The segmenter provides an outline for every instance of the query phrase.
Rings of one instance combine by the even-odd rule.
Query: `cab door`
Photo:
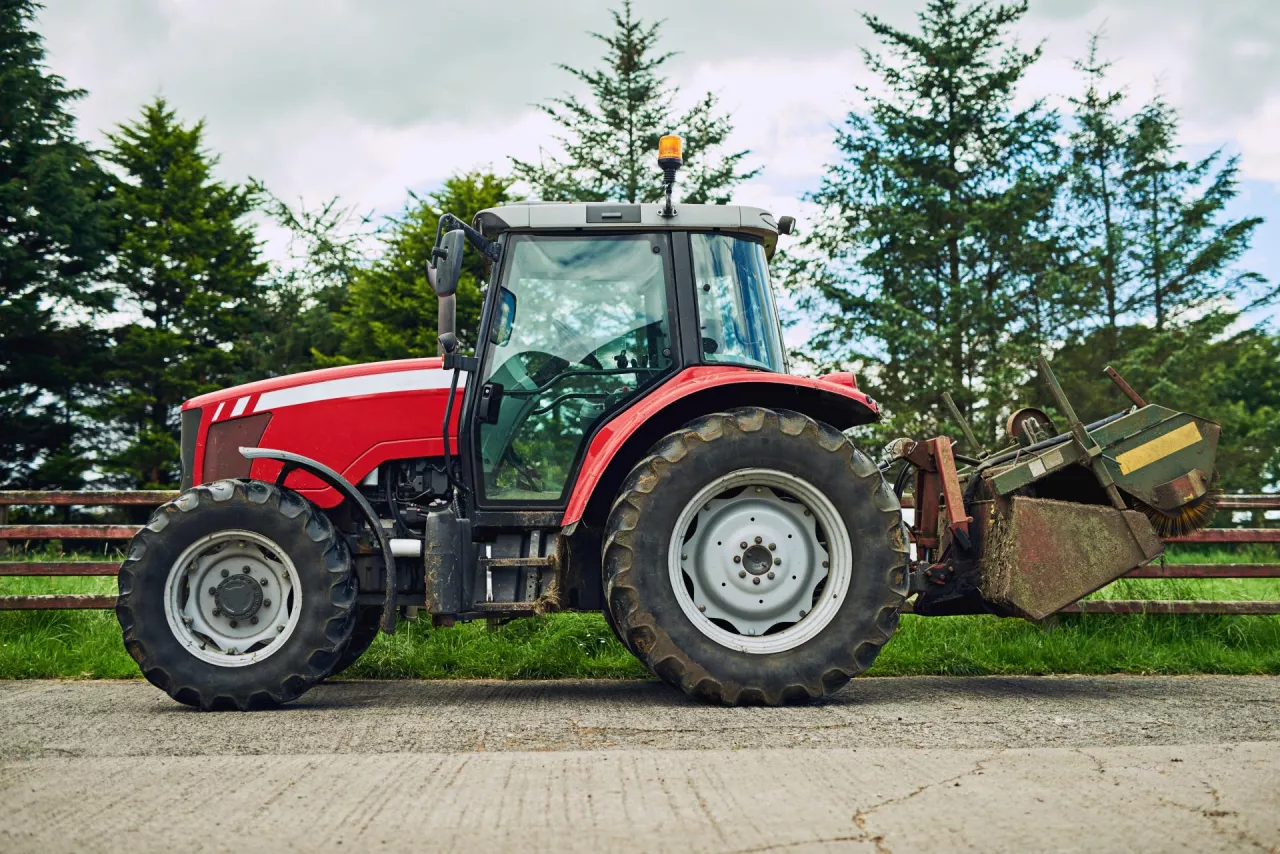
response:
[[[508,235],[501,272],[488,311],[488,335],[482,346],[478,396],[470,408],[469,463],[475,477],[477,506],[498,509],[563,507],[587,441],[596,428],[675,370],[674,293],[669,236],[657,233]]]

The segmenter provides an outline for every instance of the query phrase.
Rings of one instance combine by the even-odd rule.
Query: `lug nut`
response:
[[[824,560],[823,562],[822,560],[822,567],[824,568],[828,568],[829,566],[829,562]]]
[[[214,617],[216,617],[221,616],[221,612],[220,609],[215,608],[212,613]]]
[[[744,541],[740,543],[740,548],[744,550],[748,548],[748,543]]]
[[[210,587],[209,590],[209,595],[214,596],[216,596],[217,591],[215,587]]]
[[[799,613],[799,616],[802,618],[806,616],[808,612],[807,611],[802,609]]]
[[[774,560],[774,564],[777,565],[781,565],[782,562],[780,558],[775,558]]]
[[[268,585],[268,578],[264,578],[260,580],[261,585],[265,587],[266,586]]]
[[[265,602],[263,603],[265,607],[270,607],[272,603],[271,604],[271,600],[268,599],[263,601]]]
[[[221,569],[221,576],[225,578],[229,576],[229,570],[225,569]]]
[[[701,613],[706,611],[706,606],[704,605],[698,605],[698,609]]]
[[[250,622],[255,625],[258,624],[259,620],[258,617],[254,616],[255,617],[251,617]]]
[[[740,570],[738,574],[740,579],[741,578],[745,578],[746,576],[746,571],[744,570]]]
[[[752,582],[753,580],[753,584],[757,585],[761,584],[759,576],[753,577]]]
[[[230,620],[230,627],[233,628],[237,628],[238,626],[238,621],[234,620]]]
[[[762,538],[758,536],[757,535],[754,539],[755,544],[761,544],[762,542]]]
[[[278,633],[282,633],[283,632],[285,627],[282,625],[277,625],[276,629]]]
[[[741,563],[741,556],[734,556],[732,560],[736,563]]]
[[[767,573],[767,578],[771,580],[775,579],[775,574],[772,570]]]
[[[682,553],[681,556],[681,560],[686,560],[689,558],[688,557],[687,553]]]
[[[769,550],[774,551],[772,550],[776,550],[776,544],[771,542],[768,546]]]
[[[246,565],[242,567],[242,573],[247,574],[251,572],[251,567],[247,565]]]

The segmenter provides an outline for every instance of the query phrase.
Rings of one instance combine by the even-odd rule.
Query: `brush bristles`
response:
[[[1148,518],[1158,536],[1163,537],[1182,536],[1204,527],[1212,521],[1217,511],[1222,493],[1220,489],[1211,489],[1202,496],[1168,513],[1139,502],[1139,508]]]

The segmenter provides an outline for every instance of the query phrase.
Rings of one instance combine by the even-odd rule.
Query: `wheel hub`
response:
[[[286,553],[275,543],[259,533],[241,530],[226,530],[213,533],[190,545],[171,567],[166,587],[166,612],[171,630],[196,658],[222,666],[240,667],[265,658],[280,647],[297,625],[301,606],[301,591],[296,582],[295,570]]]
[[[773,554],[766,548],[760,545],[753,545],[748,547],[742,556],[742,564],[745,570],[755,576],[763,575],[770,571],[773,565]]]
[[[253,616],[261,609],[264,598],[261,584],[247,574],[231,575],[217,586],[213,599],[216,607],[229,617],[236,618],[244,618]]]
[[[800,622],[814,607],[815,598],[828,574],[829,556],[814,515],[803,502],[785,491],[766,485],[750,485],[728,489],[690,509],[691,523],[680,547],[679,564],[683,590],[702,621],[713,623],[708,629],[749,637],[771,636]]]

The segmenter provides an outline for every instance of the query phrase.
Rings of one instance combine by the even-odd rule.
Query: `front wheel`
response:
[[[206,710],[267,708],[296,698],[330,673],[350,639],[355,618],[356,586],[347,546],[326,515],[298,494],[261,481],[225,481],[198,486],[159,508],[132,542],[120,572],[116,612],[127,648],[147,679],[179,702]]]
[[[630,472],[607,521],[603,569],[607,608],[627,646],[659,677],[700,699],[727,704],[779,704],[824,696],[870,666],[895,629],[907,590],[906,559],[907,541],[898,503],[874,464],[835,429],[795,412],[751,408],[701,417],[663,440]]]

